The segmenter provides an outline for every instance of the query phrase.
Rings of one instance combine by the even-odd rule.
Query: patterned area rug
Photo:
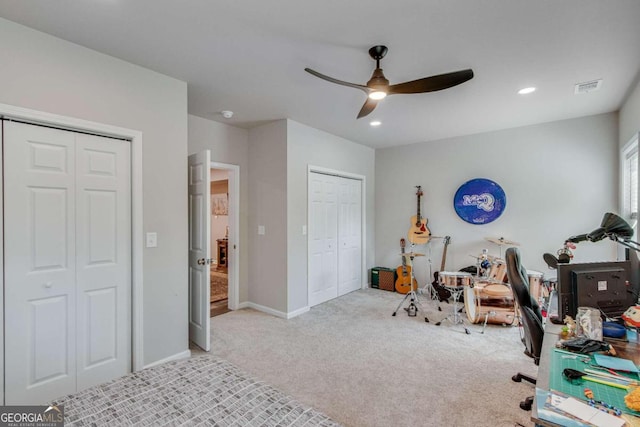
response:
[[[211,297],[209,301],[214,302],[222,300],[227,299],[228,295],[228,275],[227,273],[211,270],[210,273],[210,293]]]
[[[130,374],[112,381],[57,400],[53,404],[64,405],[65,425],[84,426],[106,425],[111,426],[132,425],[141,426],[192,425],[207,426],[310,426],[339,427],[339,425],[323,414],[290,398],[271,386],[255,380],[227,361],[209,356],[201,356],[170,362]]]

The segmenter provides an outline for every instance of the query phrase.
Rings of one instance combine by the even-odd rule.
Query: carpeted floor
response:
[[[535,374],[537,369],[532,360],[524,355],[517,327],[488,326],[483,335],[481,325],[470,325],[471,334],[466,336],[461,327],[443,323],[440,327],[434,324],[447,315],[450,305],[442,304],[444,312],[438,312],[436,302],[422,300],[431,323],[424,323],[424,316],[410,317],[402,309],[395,318],[390,316],[403,295],[368,288],[311,308],[309,312],[289,320],[282,319],[249,309],[234,311],[212,318],[212,354],[223,357],[295,398],[323,412],[339,423],[352,427],[367,426],[513,426],[516,422],[526,426],[532,425],[529,412],[520,410],[518,402],[535,391],[531,384],[511,382],[511,376],[518,371]]]

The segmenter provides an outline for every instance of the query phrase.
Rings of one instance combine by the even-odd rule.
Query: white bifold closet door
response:
[[[309,176],[309,305],[313,306],[361,288],[362,277],[362,184],[360,180],[312,172]]]
[[[131,201],[130,144],[126,141],[13,122],[5,122],[3,161],[5,181],[4,201],[5,241],[5,404],[44,404],[53,399],[123,375],[131,370]]]

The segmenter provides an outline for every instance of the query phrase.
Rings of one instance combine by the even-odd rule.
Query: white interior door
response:
[[[131,231],[129,147],[127,143],[43,127],[11,122],[5,124],[4,156],[5,190],[4,194],[5,250],[5,404],[41,404],[94,383],[122,375],[130,370],[131,351],[130,300],[131,272],[130,241]]]
[[[210,151],[206,150],[189,156],[188,173],[189,221],[189,338],[197,345],[205,351],[210,351],[210,264],[211,260],[210,225],[211,206],[210,193]]]
[[[5,341],[5,404],[42,404],[49,399],[76,391],[76,287],[75,188],[74,133],[38,127],[31,128],[17,123],[5,123],[4,164],[5,182]]]
[[[309,173],[309,180],[309,248],[309,305],[313,306],[334,298],[338,295],[338,275],[337,271],[338,253],[337,230],[338,177],[316,173]]]
[[[339,248],[338,257],[338,297],[361,288],[362,278],[362,221],[361,192],[362,182],[355,179],[339,178],[338,226],[338,244]]]
[[[82,134],[77,134],[76,139],[76,215],[77,341],[77,389],[81,390],[131,372],[131,191],[129,142]]]

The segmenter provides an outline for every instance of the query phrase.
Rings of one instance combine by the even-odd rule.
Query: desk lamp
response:
[[[584,241],[597,242],[607,238],[609,238],[625,246],[640,252],[640,243],[630,240],[634,233],[632,227],[623,219],[619,216],[610,212],[606,212],[599,227],[589,233],[572,236],[566,239],[566,242],[577,243]]]
[[[640,242],[630,240],[634,233],[633,228],[623,219],[619,216],[608,211],[604,216],[599,227],[589,233],[581,234],[569,237],[565,240],[564,249],[560,251],[558,258],[550,254],[544,254],[544,259],[550,268],[557,268],[557,263],[569,263],[570,257],[565,255],[571,255],[566,246],[571,245],[572,249],[576,247],[570,244],[580,243],[584,241],[597,242],[607,238],[617,242],[626,247],[634,250],[640,253]]]

